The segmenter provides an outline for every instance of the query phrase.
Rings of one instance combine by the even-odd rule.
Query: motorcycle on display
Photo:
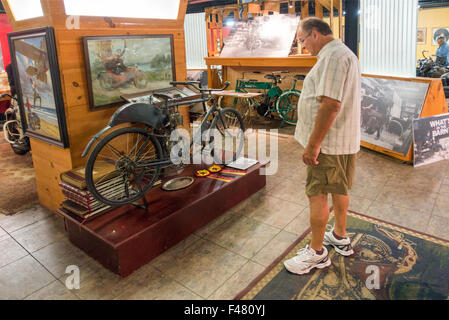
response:
[[[448,98],[449,100],[449,72],[446,73],[441,76],[441,77],[443,85],[444,91],[447,100]]]
[[[97,76],[101,87],[106,90],[114,90],[120,87],[125,86],[129,84],[133,84],[137,88],[141,89],[146,87],[148,81],[145,76],[144,72],[135,68],[126,68],[124,71],[118,74],[108,70],[100,72]]]
[[[449,99],[449,68],[443,66],[446,62],[444,57],[436,57],[435,55],[431,55],[427,58],[425,54],[429,51],[424,50],[422,53],[424,59],[419,59],[417,65],[417,69],[416,74],[418,77],[441,78],[444,87],[444,91],[447,99]]]
[[[18,102],[16,98],[8,94],[1,94],[0,98],[3,98],[7,96],[11,98],[11,105],[5,112],[5,122],[3,125],[3,131],[5,139],[10,145],[15,154],[24,155],[31,150],[29,138],[25,136],[23,131],[22,126]]]

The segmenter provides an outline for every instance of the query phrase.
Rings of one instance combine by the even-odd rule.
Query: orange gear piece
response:
[[[217,173],[221,171],[223,169],[218,165],[214,165],[208,168],[209,172],[213,173]]]
[[[209,175],[210,173],[209,171],[204,169],[205,170],[197,170],[195,173],[196,176],[199,177],[205,177]]]

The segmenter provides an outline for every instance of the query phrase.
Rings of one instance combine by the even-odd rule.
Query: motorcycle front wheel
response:
[[[19,122],[16,120],[10,120],[5,123],[3,128],[5,137],[10,145],[13,152],[19,155],[23,155],[27,153],[31,149],[29,139],[28,137],[24,137],[20,140]]]
[[[213,120],[211,125],[211,129],[209,132],[209,138],[206,140],[210,142],[211,154],[217,164],[228,164],[234,161],[238,158],[244,147],[245,129],[243,120],[240,114],[235,109],[229,108],[221,110]]]
[[[125,127],[112,132],[104,137],[95,147],[89,156],[85,170],[85,176],[87,188],[95,198],[104,203],[111,206],[116,206],[131,203],[144,197],[146,192],[150,189],[159,176],[160,170],[160,166],[150,166],[149,162],[161,159],[162,151],[159,141],[153,136],[146,129],[134,127]]]

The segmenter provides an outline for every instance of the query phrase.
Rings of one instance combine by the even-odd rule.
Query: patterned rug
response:
[[[3,131],[0,131],[0,213],[3,214],[9,215],[25,209],[38,202],[38,198],[32,158],[30,153],[23,155],[18,155],[14,153],[9,144],[4,138]]]
[[[283,265],[283,261],[296,255],[296,252],[310,242],[311,236],[310,229],[305,233],[280,257],[244,290],[235,297],[235,299],[252,300],[366,300],[400,300],[415,299],[420,300],[431,299],[444,300],[449,299],[449,242],[444,240],[440,239],[388,223],[373,219],[354,212],[349,212],[347,220],[348,225],[347,231],[351,239],[355,254],[349,257],[340,256],[331,246],[327,247],[332,263],[329,268],[321,269],[314,269],[308,274],[299,276],[288,272]],[[329,224],[333,224],[332,218]]]

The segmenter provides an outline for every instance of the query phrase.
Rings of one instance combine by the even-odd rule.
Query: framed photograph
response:
[[[417,31],[417,44],[420,45],[426,44],[427,34],[427,28],[418,28]]]
[[[134,36],[126,35],[124,36],[102,36],[84,37],[83,39],[89,95],[89,100],[91,109],[115,106],[122,102],[120,95],[134,94],[146,91],[170,87],[170,82],[175,80],[175,69],[173,35],[138,35]]]
[[[54,33],[51,27],[9,33],[8,38],[10,47],[12,64],[17,90],[23,129],[26,135],[63,148],[68,147],[68,137],[66,125],[64,107],[61,90],[59,70],[54,38]]]
[[[391,79],[386,79],[362,76],[361,105],[361,140],[368,143],[405,155],[408,155],[413,138],[413,120],[419,118],[422,110],[429,86],[429,83],[422,83]]]
[[[443,35],[445,36],[447,42],[448,40],[449,42],[449,28],[434,28],[432,31],[432,45],[438,46],[437,40],[438,36]]]

